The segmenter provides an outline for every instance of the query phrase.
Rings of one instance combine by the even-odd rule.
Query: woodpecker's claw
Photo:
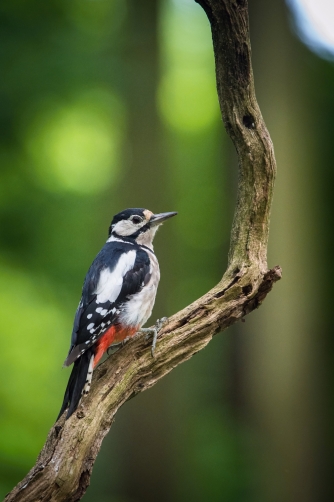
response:
[[[154,357],[154,353],[156,345],[158,334],[161,329],[165,323],[166,324],[168,322],[168,318],[167,317],[163,317],[163,318],[157,320],[154,328],[141,328],[140,332],[142,333],[146,333],[146,338],[153,335],[151,350],[152,357]]]
[[[157,330],[160,331],[164,325],[168,322],[168,317],[162,317],[162,318],[157,320],[155,324]]]

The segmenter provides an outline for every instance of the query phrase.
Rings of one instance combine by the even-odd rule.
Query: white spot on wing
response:
[[[94,323],[90,323],[87,327],[88,331],[89,330],[94,327],[95,324]]]
[[[88,314],[87,317],[87,319],[90,319],[92,316],[92,314]]]

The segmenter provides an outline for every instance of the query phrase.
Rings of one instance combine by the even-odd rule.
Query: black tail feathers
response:
[[[65,410],[68,408],[66,419],[68,419],[74,412],[76,410],[82,395],[82,392],[86,383],[90,362],[93,355],[93,349],[87,349],[74,363],[73,367],[67,386],[64,397],[63,403],[59,414],[56,420],[58,420]]]

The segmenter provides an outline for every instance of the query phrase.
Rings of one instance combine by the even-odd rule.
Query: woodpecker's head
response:
[[[147,209],[141,208],[131,208],[123,211],[114,216],[109,229],[109,239],[116,238],[134,239],[139,244],[141,244],[151,248],[155,234],[159,226],[167,219],[178,214],[175,212],[170,212],[155,214]]]

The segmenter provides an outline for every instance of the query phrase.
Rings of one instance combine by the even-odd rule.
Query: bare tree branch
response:
[[[224,124],[237,149],[239,164],[238,197],[232,229],[228,268],[219,284],[205,295],[172,317],[160,333],[154,360],[151,356],[149,348],[150,343],[142,337],[131,340],[125,347],[102,364],[95,372],[90,394],[84,399],[77,412],[66,423],[63,416],[53,427],[35,465],[23,481],[18,484],[6,498],[6,502],[31,501],[61,501],[72,502],[80,500],[87,488],[94,463],[104,437],[110,428],[117,410],[130,398],[154,385],[159,379],[207,345],[214,335],[223,330],[259,306],[276,281],[281,277],[280,267],[267,270],[267,246],[269,226],[269,216],[276,169],[272,143],[261,114],[255,95],[251,59],[248,19],[248,0],[197,0],[205,11],[211,24],[216,66],[217,88]]]

